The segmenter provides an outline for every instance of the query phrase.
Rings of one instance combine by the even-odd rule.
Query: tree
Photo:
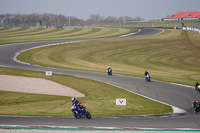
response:
[[[85,20],[81,19],[71,16],[67,16],[59,14],[59,15],[47,13],[43,14],[34,13],[32,14],[0,14],[0,26],[3,27],[15,27],[38,26],[39,21],[44,26],[52,26],[56,27],[71,26],[83,26],[87,25],[98,26],[106,26],[110,24],[119,24],[119,23],[123,25],[124,24],[128,21],[140,21],[145,20],[140,17],[133,18],[129,16],[123,16],[119,17],[111,16],[105,17],[101,16],[98,14],[94,14],[90,16],[88,20],[84,21]],[[70,21],[70,25],[69,23]]]

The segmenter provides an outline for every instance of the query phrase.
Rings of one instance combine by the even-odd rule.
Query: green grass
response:
[[[165,30],[165,32],[159,35],[147,37],[139,38],[116,39],[108,40],[90,41],[77,43],[73,44],[69,44],[46,47],[30,50],[19,55],[18,59],[22,61],[27,62],[31,64],[35,64],[44,66],[71,69],[81,70],[88,71],[95,71],[104,73],[107,66],[111,66],[113,69],[113,73],[116,74],[127,75],[137,77],[142,77],[145,70],[149,71],[151,75],[153,80],[157,80],[177,83],[189,85],[194,85],[196,81],[199,81],[200,77],[200,57],[199,53],[200,49],[200,35],[196,32],[191,31],[173,30]]]
[[[110,85],[88,79],[82,78],[67,75],[55,74],[54,72],[53,77],[45,76],[45,72],[42,72],[26,70],[11,68],[0,67],[0,75],[11,75],[31,77],[42,78],[49,80],[68,86],[81,92],[85,94],[85,98],[78,98],[82,103],[82,104],[87,106],[87,110],[94,116],[115,116],[138,115],[144,115],[157,114],[172,113],[172,108],[168,106],[162,104],[142,97]],[[40,116],[72,116],[72,113],[70,109],[71,105],[71,97],[59,96],[48,95],[34,94],[20,93],[14,92],[0,91],[0,115],[17,115]],[[116,98],[127,98],[127,106],[116,106],[115,103]]]
[[[107,26],[110,27],[167,27],[171,28],[176,27],[180,27],[184,26],[188,27],[199,28],[200,22],[199,20],[179,20],[177,21],[128,21],[124,23],[117,22],[113,23],[115,22],[110,22],[98,24],[98,26],[107,27]]]
[[[196,20],[197,21],[193,20],[195,21],[151,21],[139,22],[135,21],[137,22],[128,22],[125,24],[123,25],[130,27],[182,27],[182,25],[183,27],[182,23],[185,25],[183,26],[189,27],[199,28],[200,21]]]
[[[11,28],[7,28],[0,27],[0,45],[5,44],[13,43],[26,42],[46,41],[55,40],[62,40],[77,39],[96,38],[112,37],[119,36],[131,33],[138,31],[139,30],[133,29],[111,28],[15,28],[17,27]]]
[[[144,115],[157,114],[172,113],[172,108],[168,106],[159,103],[142,97],[131,93],[113,86],[103,83],[91,80],[67,75],[55,74],[51,77],[46,77],[44,72],[33,71],[9,68],[0,67],[0,75],[11,75],[42,78],[54,81],[61,84],[68,86],[85,94],[86,98],[78,98],[82,103],[87,106],[88,111],[90,111],[93,116],[112,116],[135,115]],[[71,105],[71,97],[57,96],[50,95],[32,94],[14,92],[0,91],[0,115],[19,115],[42,116],[73,116],[70,109]],[[20,42],[26,42],[39,41],[52,40],[71,39],[94,38],[98,38],[107,37],[118,36],[138,31],[136,30],[121,29],[95,28],[67,28],[65,29],[61,28],[55,29],[33,28],[0,28],[0,44],[4,44]],[[115,98],[123,98],[123,97],[127,99],[127,106],[115,106]],[[31,57],[27,56],[26,58]]]
[[[67,44],[40,48],[30,50],[19,55],[17,59],[33,64],[62,68],[89,71],[95,71],[105,73],[105,69],[109,64],[113,69],[113,73],[116,74],[127,75],[137,77],[142,77],[145,70],[150,72],[152,79],[189,85],[194,85],[194,83],[200,79],[200,55],[198,54],[200,49],[200,36],[197,32],[176,30],[165,30],[165,32],[159,35],[147,37],[137,38],[115,39],[109,40],[89,41],[71,44]],[[73,88],[85,94],[86,98],[79,98],[92,114],[94,116],[105,116],[136,115],[160,114],[173,112],[172,111],[171,107],[149,100],[126,91],[109,85],[92,80],[65,75],[55,74],[51,77],[45,77],[45,73],[25,70],[6,68],[0,67],[0,74],[25,76],[45,78]],[[44,95],[28,94],[21,93],[0,91],[0,107],[4,110],[0,110],[0,114],[5,115],[22,115],[57,116],[72,116],[70,110],[71,98],[69,97]],[[87,38],[91,36],[95,38],[104,35],[105,31],[97,29],[83,29],[54,29],[58,31],[51,32],[52,29],[40,29],[41,37],[37,39],[43,39],[44,33],[46,33],[50,36],[55,37],[67,32],[69,37],[74,38],[78,36]],[[0,30],[0,34],[11,38],[10,34],[15,34],[15,38],[22,36],[20,35],[26,33],[28,39],[31,29],[34,34],[35,29],[8,28]],[[127,100],[127,106],[115,106],[115,98],[123,98],[124,96]],[[116,29],[104,29],[110,37],[117,32]],[[50,30],[47,32],[44,30]]]

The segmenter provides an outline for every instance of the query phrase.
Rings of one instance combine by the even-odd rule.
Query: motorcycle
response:
[[[150,76],[148,73],[145,77],[145,80],[150,82],[151,81]]]
[[[88,111],[84,110],[87,108],[83,106],[83,109],[78,105],[73,104],[71,107],[71,111],[73,112],[74,117],[78,119],[81,118],[85,118],[86,116],[87,119],[91,119],[91,115]]]
[[[193,101],[192,106],[194,109],[195,114],[196,113],[200,111],[200,103],[199,103],[195,101]]]
[[[107,71],[108,75],[111,75],[112,77],[112,69],[110,67]]]
[[[200,94],[200,86],[199,84],[196,88],[195,86],[195,90],[199,92]]]

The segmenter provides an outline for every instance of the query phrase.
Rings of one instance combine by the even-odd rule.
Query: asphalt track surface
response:
[[[162,102],[175,106],[188,112],[188,114],[178,114],[159,116],[128,117],[94,117],[90,120],[86,119],[77,119],[70,117],[35,117],[7,116],[0,116],[0,125],[22,125],[26,126],[31,125],[66,126],[97,127],[117,127],[121,128],[128,127],[154,128],[200,128],[200,114],[194,114],[192,106],[192,100],[196,99],[199,100],[200,94],[191,87],[184,86],[168,83],[156,81],[149,82],[145,82],[144,79],[118,75],[109,76],[105,73],[101,73],[80,71],[61,69],[41,67],[42,66],[34,66],[14,61],[13,59],[18,52],[38,46],[42,46],[52,44],[77,41],[82,41],[95,40],[93,39],[87,39],[83,40],[67,40],[55,41],[35,42],[27,43],[9,44],[0,46],[0,64],[1,66],[24,69],[40,71],[51,71],[54,73],[58,73],[78,76],[79,77],[83,77],[107,83],[128,90],[132,92],[146,96]],[[163,31],[159,29],[140,29],[141,31],[135,34],[130,35],[125,37],[139,37],[153,35],[158,34]],[[140,73],[143,74],[143,72]]]

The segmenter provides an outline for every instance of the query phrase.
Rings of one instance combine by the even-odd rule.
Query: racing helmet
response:
[[[74,96],[71,100],[72,100],[73,103],[75,100],[76,100]]]

